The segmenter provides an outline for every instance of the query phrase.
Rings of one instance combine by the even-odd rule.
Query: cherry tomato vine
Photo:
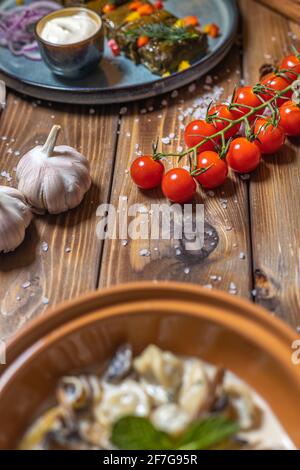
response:
[[[131,177],[140,189],[152,189],[160,185],[164,194],[170,201],[181,203],[186,202],[192,198],[197,188],[196,181],[206,189],[213,189],[223,184],[227,178],[228,166],[234,171],[240,173],[249,173],[256,169],[259,164],[263,154],[270,154],[278,151],[285,141],[286,136],[300,136],[300,105],[291,101],[295,81],[300,79],[300,53],[294,49],[294,54],[286,57],[282,60],[277,71],[269,74],[262,78],[261,82],[252,87],[247,85],[234,90],[230,103],[211,104],[207,110],[206,118],[192,121],[186,126],[184,135],[187,149],[178,153],[167,153],[158,151],[158,141],[153,147],[152,155],[139,156],[131,165]],[[184,157],[188,158],[190,171],[183,168],[174,168],[165,173],[161,160],[172,157],[176,157],[179,163]],[[235,137],[243,123],[245,127],[245,135]],[[264,112],[269,109],[269,116]]]

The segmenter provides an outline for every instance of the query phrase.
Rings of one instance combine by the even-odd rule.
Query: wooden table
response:
[[[7,140],[0,140],[0,170],[7,170],[13,177],[11,183],[1,176],[0,184],[15,184],[14,169],[19,158],[14,152],[23,153],[44,139],[53,123],[59,123],[63,129],[61,141],[80,149],[90,160],[94,184],[80,207],[68,213],[57,216],[36,217],[29,229],[24,243],[13,253],[0,256],[0,336],[8,336],[27,321],[63,300],[73,298],[88,291],[127,281],[173,279],[205,285],[228,291],[232,282],[236,285],[238,294],[262,305],[295,327],[300,326],[300,154],[299,141],[290,141],[278,154],[264,160],[258,171],[248,181],[232,175],[225,186],[210,197],[204,193],[199,194],[199,202],[204,201],[206,220],[217,232],[219,240],[207,257],[183,253],[179,256],[168,241],[128,241],[127,247],[119,240],[108,240],[103,242],[96,237],[96,228],[99,218],[95,215],[98,204],[110,201],[117,206],[119,196],[128,196],[128,205],[137,202],[147,205],[162,199],[159,190],[144,195],[132,185],[128,170],[138,144],[146,152],[150,150],[153,139],[174,132],[180,139],[173,144],[174,151],[183,138],[178,119],[179,109],[187,109],[204,90],[206,80],[198,81],[195,92],[188,87],[179,91],[178,97],[167,96],[144,102],[127,104],[127,113],[121,114],[119,105],[101,106],[94,109],[36,101],[10,92],[7,107],[0,119],[0,135],[7,136]],[[258,81],[258,70],[263,63],[278,59],[287,51],[293,34],[300,36],[300,26],[257,3],[243,0],[240,4],[242,14],[243,40],[211,75],[216,78],[213,83],[224,87],[225,98],[232,92],[234,84],[241,79],[250,84]],[[150,251],[150,256],[140,256],[140,250],[145,248]],[[167,99],[168,107],[162,104],[163,99]],[[140,111],[144,109],[149,110],[145,115]]]

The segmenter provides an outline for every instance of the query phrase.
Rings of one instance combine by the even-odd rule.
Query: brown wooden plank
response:
[[[6,178],[0,177],[0,184],[15,184],[14,169],[20,157],[13,152],[23,153],[35,145],[35,141],[42,142],[54,122],[63,126],[59,141],[81,150],[90,160],[93,179],[93,185],[80,207],[60,216],[40,216],[35,218],[28,231],[24,243],[13,253],[0,255],[0,336],[8,335],[30,318],[43,312],[48,306],[52,306],[64,299],[72,298],[96,287],[101,244],[96,236],[96,209],[99,203],[105,201],[108,196],[110,180],[115,150],[115,142],[118,123],[118,107],[102,107],[95,110],[76,106],[53,105],[52,107],[44,103],[24,99],[10,92],[6,109],[0,119],[0,172],[4,170],[12,174],[12,181],[8,182]],[[49,247],[47,252],[42,251],[41,242],[46,242]],[[27,289],[21,286],[28,281],[32,284]],[[45,298],[49,298],[49,305],[44,304]]]
[[[300,22],[300,1],[298,0],[256,0],[259,2],[281,14],[294,21]]]
[[[226,186],[215,192],[214,198],[202,193],[198,198],[198,202],[204,202],[206,220],[213,228],[207,227],[206,248],[211,251],[207,257],[200,253],[187,252],[179,245],[180,255],[176,255],[176,244],[168,240],[132,241],[128,240],[128,245],[124,246],[120,240],[107,240],[104,245],[104,252],[100,282],[100,286],[105,286],[126,281],[147,279],[158,280],[172,279],[213,286],[227,291],[232,281],[237,287],[237,293],[249,297],[251,289],[251,273],[248,228],[247,183],[232,175]],[[166,150],[175,150],[183,140],[183,132],[179,128],[178,116],[186,109],[192,106],[196,97],[200,97],[204,91],[202,81],[198,83],[196,91],[190,92],[191,88],[180,90],[177,99],[170,96],[161,98],[154,101],[131,106],[122,120],[115,170],[112,197],[112,202],[116,207],[119,196],[127,196],[129,205],[136,203],[143,204],[150,209],[150,203],[166,202],[158,190],[142,193],[132,183],[127,170],[136,153],[135,145],[139,143],[139,148],[146,153],[150,151],[152,140],[159,136],[168,136],[173,132],[178,136],[178,140],[165,147]],[[215,82],[225,87],[224,98],[232,91],[234,83],[239,79],[239,53],[235,49],[218,69],[211,73],[219,77]],[[214,228],[218,234],[219,240],[214,247]],[[140,256],[144,249],[149,250],[149,256]],[[246,259],[240,259],[240,253],[246,253]],[[212,281],[211,277],[221,277],[218,281]],[[167,100],[169,106],[163,106],[163,100]],[[140,113],[144,109],[151,110],[145,114]]]
[[[285,147],[276,155],[266,158],[256,173],[251,179],[250,192],[254,269],[257,293],[257,302],[263,305],[294,326],[300,326],[300,257],[299,244],[300,222],[297,209],[300,205],[299,177],[300,171],[300,156],[299,141],[288,141]],[[244,37],[244,53],[243,57],[246,81],[253,84],[258,81],[258,69],[262,63],[280,59],[290,44],[292,31],[300,37],[300,28],[295,24],[291,24],[285,18],[258,4],[255,9],[255,14],[249,14],[248,1],[244,0],[241,3],[245,28]]]

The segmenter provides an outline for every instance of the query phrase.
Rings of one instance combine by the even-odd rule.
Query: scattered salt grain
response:
[[[119,112],[120,115],[122,115],[126,114],[128,110],[127,107],[122,107]]]
[[[236,295],[237,293],[237,287],[234,282],[230,282],[229,289],[229,293],[233,295]]]
[[[244,252],[241,252],[239,256],[240,259],[243,260],[247,257],[246,256]]]
[[[176,257],[177,256],[181,255],[181,251],[178,247],[175,252],[176,253]]]
[[[20,151],[15,151],[14,154],[15,156],[19,156],[20,155]]]
[[[188,267],[184,268],[184,272],[185,274],[189,274],[190,273],[190,269],[191,268]]]
[[[240,178],[245,181],[250,179],[250,175],[248,174],[242,174],[241,173]]]
[[[31,286],[31,282],[30,281],[26,281],[26,282],[22,284],[22,288],[25,289],[29,288]]]
[[[183,145],[182,147],[181,145],[177,147],[177,151],[178,153],[182,153],[183,151]]]
[[[70,247],[66,247],[65,250],[66,253],[70,253],[71,252],[71,248]]]
[[[162,100],[161,105],[165,107],[169,104],[168,103],[167,100],[163,99],[165,100]]]
[[[47,252],[49,248],[48,243],[44,241],[41,243],[41,249],[43,252]]]
[[[169,134],[169,137],[172,141],[175,137],[175,132],[174,134],[173,132]]]
[[[147,113],[147,109],[143,108],[144,109],[141,109],[140,113],[142,114],[146,114]]]
[[[49,304],[49,299],[47,297],[43,297],[42,299],[42,303],[45,305]]]
[[[211,190],[210,189],[207,193],[209,197],[214,197],[215,196],[215,192]]]
[[[2,171],[1,171],[0,175],[4,178],[9,182],[12,180],[12,176],[11,178],[10,173],[4,170]]]
[[[177,98],[179,94],[177,90],[175,90],[171,93],[171,97],[173,98]]]
[[[218,280],[218,276],[214,275],[212,275],[211,274],[210,279],[215,282]]]
[[[192,93],[196,91],[196,85],[197,84],[193,83],[189,86],[188,90],[191,94]]]
[[[161,139],[162,143],[167,145],[170,144],[170,137],[164,137]]]
[[[151,253],[149,249],[141,249],[139,252],[140,256],[145,257],[149,257]]]
[[[256,297],[257,295],[257,290],[255,289],[253,289],[252,292],[251,291],[253,297]]]
[[[94,108],[90,108],[89,110],[89,114],[92,115],[96,113],[94,112],[96,112]]]
[[[128,240],[122,240],[121,242],[122,246],[127,246],[128,244]]]

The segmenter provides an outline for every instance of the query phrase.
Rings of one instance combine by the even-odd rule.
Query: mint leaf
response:
[[[119,450],[170,450],[174,449],[183,450],[203,450],[208,449],[221,443],[237,433],[239,429],[237,424],[222,416],[214,416],[206,418],[192,424],[180,438],[175,440],[172,436],[162,431],[157,430],[147,418],[128,416],[122,418],[115,423],[112,432],[111,441]]]
[[[166,450],[174,448],[171,438],[168,434],[155,429],[151,422],[146,418],[131,416],[123,417],[114,424],[112,432],[111,441],[118,449],[123,450]]]
[[[177,448],[181,450],[203,450],[208,449],[224,441],[237,433],[239,429],[238,424],[222,416],[214,416],[203,419],[199,422],[196,422],[191,425],[179,442]]]

